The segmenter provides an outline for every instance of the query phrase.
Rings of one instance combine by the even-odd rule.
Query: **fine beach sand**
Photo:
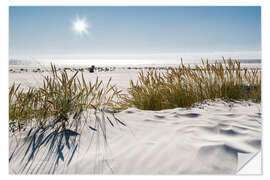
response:
[[[21,133],[9,134],[9,174],[24,174],[29,173],[48,174],[52,173],[59,174],[237,174],[237,153],[245,153],[258,152],[261,148],[261,105],[250,101],[240,102],[225,102],[221,100],[204,102],[189,108],[179,108],[157,111],[148,111],[131,108],[118,113],[105,112],[105,116],[101,113],[86,112],[78,126],[71,124],[70,129],[77,129],[77,133],[72,131],[68,132],[58,131],[49,127],[45,130],[27,128]],[[109,72],[85,73],[85,78],[93,80],[97,77],[105,81],[112,77],[112,83],[125,91],[129,85],[129,80],[136,80],[137,70],[121,70]],[[40,73],[24,72],[20,73],[9,73],[9,84],[21,82],[23,87],[32,86],[41,86]],[[111,120],[112,124],[107,121],[107,117]],[[97,127],[96,130],[90,127]]]

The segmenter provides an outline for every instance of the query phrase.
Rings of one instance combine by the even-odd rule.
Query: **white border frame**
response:
[[[7,142],[8,132],[8,121],[7,123],[8,115],[8,40],[8,25],[9,21],[8,16],[8,6],[262,6],[262,50],[263,86],[262,95],[263,117],[263,153],[263,165],[263,176],[221,176],[217,177],[212,175],[208,176],[204,176],[205,178],[214,179],[219,178],[223,179],[232,178],[240,178],[247,179],[255,177],[261,179],[270,179],[268,169],[270,166],[269,162],[270,154],[269,142],[268,137],[270,137],[270,120],[269,116],[270,98],[269,94],[270,90],[268,85],[270,74],[270,70],[268,70],[270,61],[269,51],[270,43],[269,45],[270,23],[270,13],[269,0],[212,0],[187,0],[183,1],[179,0],[175,1],[176,0],[0,0],[0,20],[1,24],[0,33],[0,70],[1,90],[0,94],[1,106],[1,125],[0,123],[1,131],[1,146],[0,150],[1,160],[1,175],[6,175],[8,176],[2,178],[28,178],[46,178],[46,176],[12,176],[8,175],[8,140]],[[135,179],[140,178],[155,178],[156,180],[162,178],[184,178],[193,179],[202,178],[202,175],[169,176],[134,176],[131,175],[127,176],[50,176],[50,178],[58,178],[73,179],[78,177],[87,179],[92,178],[108,178],[112,179],[131,178]]]

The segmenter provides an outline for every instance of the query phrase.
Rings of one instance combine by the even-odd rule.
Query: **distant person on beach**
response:
[[[93,73],[94,72],[95,66],[93,64],[90,68],[89,66],[89,69],[88,69],[90,73]]]

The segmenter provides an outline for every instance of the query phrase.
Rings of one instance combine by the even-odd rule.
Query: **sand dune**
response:
[[[12,135],[10,132],[9,142],[10,146],[9,169],[11,174],[24,173],[32,173],[45,174],[49,173],[62,174],[233,174],[237,173],[237,163],[238,153],[246,153],[259,151],[261,147],[261,115],[260,104],[248,102],[241,102],[229,103],[219,100],[219,101],[205,103],[192,108],[180,108],[158,111],[145,111],[131,108],[116,114],[114,116],[108,112],[105,117],[101,112],[96,115],[90,112],[85,112],[85,117],[77,125],[73,124],[70,128],[76,132],[58,129],[53,129],[49,127],[44,130],[27,128],[23,133]],[[107,115],[113,124],[113,127],[108,120]]]

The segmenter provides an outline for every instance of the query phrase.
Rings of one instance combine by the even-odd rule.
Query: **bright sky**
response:
[[[162,58],[190,57],[196,58],[202,56],[206,57],[219,56],[234,56],[242,58],[260,58],[261,46],[261,11],[260,7],[10,7],[10,57],[14,58],[59,59],[63,59],[67,58],[74,59],[102,58],[106,59],[115,58],[133,59],[146,57],[151,59],[151,57]]]

